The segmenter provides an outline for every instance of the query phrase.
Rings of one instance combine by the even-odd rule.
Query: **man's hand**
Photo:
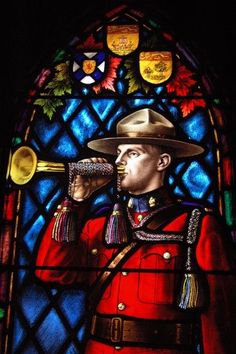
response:
[[[90,177],[86,176],[76,175],[70,187],[70,195],[74,200],[78,201],[82,201],[90,197],[92,193],[110,182],[112,178],[112,176],[94,176]],[[97,157],[92,157],[94,158],[89,158],[81,160],[78,162],[100,163],[106,163],[107,161],[106,159]]]

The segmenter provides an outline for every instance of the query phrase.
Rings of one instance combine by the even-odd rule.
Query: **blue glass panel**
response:
[[[141,99],[136,98],[138,99],[127,100],[127,104],[129,104],[130,108],[134,109],[135,108],[142,106],[146,106],[151,105],[155,102],[155,99],[149,99],[139,98]]]
[[[49,211],[53,206],[53,205],[58,198],[61,197],[63,189],[62,188],[61,181],[54,175],[56,174],[52,174],[51,177],[42,177],[42,174],[38,180],[35,180],[34,184],[32,186],[32,190],[35,190],[37,196],[40,203],[45,203],[45,202],[51,192],[51,198],[44,207],[46,211]],[[56,188],[58,188],[57,192]],[[53,190],[53,195],[52,193]]]
[[[38,200],[40,203],[44,203],[50,191],[55,188],[55,179],[53,178],[49,178],[45,177],[38,180],[39,181],[35,185],[36,196]]]
[[[154,90],[158,96],[161,92],[162,94],[162,92],[164,88],[163,86],[158,86],[160,87],[155,87]]]
[[[66,354],[79,354],[80,352],[79,353],[76,347],[75,349],[75,347],[72,343],[67,350],[63,352]]]
[[[214,157],[212,144],[210,141],[207,145],[207,148],[209,152],[208,153],[205,157],[205,161],[209,163],[208,164],[212,167],[214,166]]]
[[[92,136],[98,128],[98,124],[93,117],[89,109],[86,107],[78,113],[78,115],[73,120],[71,124],[71,128],[76,138],[81,145],[85,145],[84,144],[88,139],[92,137]]]
[[[101,120],[105,120],[110,112],[115,106],[117,103],[118,102],[112,99],[101,99],[99,100],[91,100],[91,104]]]
[[[27,190],[26,189],[24,201],[22,207],[22,224],[24,227],[26,222],[27,224],[29,221],[33,216],[37,210],[37,208],[31,198]]]
[[[60,307],[71,326],[75,326],[82,317],[84,315],[85,303],[85,292],[81,290],[76,290],[72,289],[72,290],[63,292],[59,300]]]
[[[111,131],[114,127],[115,122],[120,118],[124,116],[126,112],[126,108],[125,108],[121,106],[120,106],[112,116],[107,123],[107,130]]]
[[[104,137],[105,135],[106,134],[102,131],[101,131],[98,133],[98,137]]]
[[[173,191],[175,195],[181,197],[185,197],[185,195],[181,189],[179,189],[181,188],[177,186],[173,189],[175,190]]]
[[[121,67],[118,71],[118,75],[117,73],[118,78],[122,78],[123,77],[125,73],[123,68]]]
[[[86,333],[87,328],[86,325],[86,321],[81,327],[77,334],[77,339],[78,337],[79,342],[82,342]]]
[[[191,163],[186,171],[183,176],[183,182],[185,186],[189,192],[191,196],[197,199],[199,199],[203,198],[210,185],[210,179],[206,174],[202,167],[198,162],[195,161],[191,162]]]
[[[179,121],[178,120],[180,117],[179,110],[176,106],[167,104],[167,106],[166,104],[168,110],[169,110],[171,116],[175,121]]]
[[[168,181],[169,185],[172,185],[174,183],[174,179],[173,176],[169,176]]]
[[[88,88],[84,87],[82,88],[82,92],[85,96],[89,94],[90,90]]]
[[[111,201],[107,194],[103,194],[99,195],[94,199],[92,204],[91,207],[91,211],[94,212],[94,211],[100,209],[98,208],[102,208],[105,205],[110,205],[111,203]]]
[[[58,352],[60,347],[63,343],[67,337],[67,333],[58,315],[54,309],[52,309],[45,319],[42,322],[36,333],[36,336],[38,340],[44,349],[46,353],[56,353]]]
[[[58,292],[59,291],[55,288],[51,288],[50,291],[52,295],[56,295]]]
[[[17,348],[21,343],[25,336],[26,335],[25,330],[22,326],[21,323],[16,315],[14,317],[14,322],[13,320],[14,325],[13,332],[13,349],[12,353],[15,353],[17,350]]]
[[[32,140],[31,138],[30,143],[36,152],[41,150],[40,149],[38,142],[36,142],[33,138]]]
[[[213,204],[214,202],[215,204],[215,197],[214,193],[211,193],[208,198],[208,201]]]
[[[207,133],[209,128],[209,124],[205,114],[201,111],[197,113],[188,118],[187,120],[180,123],[180,125],[188,137],[189,138],[200,142],[206,134]]]
[[[63,133],[61,136],[56,142],[52,149],[52,152],[54,152],[56,156],[57,157],[61,157],[65,158],[72,159],[76,158],[78,154],[78,150],[76,145],[73,143],[71,139],[65,131],[63,131]]]
[[[54,206],[55,201],[56,201],[61,198],[63,193],[62,194],[62,190],[60,190],[54,194],[50,201],[46,204],[45,209],[47,212],[52,209],[53,204]]]
[[[81,102],[83,100],[77,99],[69,99],[67,100],[66,101],[66,106],[64,110],[62,112],[62,116],[64,121],[67,121],[71,116],[77,108]]]
[[[45,219],[41,214],[37,219],[32,225],[28,232],[25,234],[24,239],[25,242],[30,252],[32,252],[34,247],[37,240],[37,236],[42,229],[45,224]]]
[[[57,133],[60,129],[61,127],[58,123],[57,121],[49,122],[44,118],[39,118],[38,116],[36,121],[35,119],[35,125],[33,129],[36,134],[41,142],[42,142],[45,147]]]
[[[182,162],[178,164],[175,168],[175,174],[178,175],[181,171],[185,165],[187,163],[184,162]]]
[[[42,312],[43,312],[49,302],[48,297],[46,296],[44,291],[35,285],[34,284],[32,285],[24,288],[23,291],[22,295],[18,300],[22,310],[30,325],[33,326]]]
[[[117,86],[117,90],[119,94],[123,94],[125,92],[126,86],[123,81],[119,80],[118,82],[117,80],[116,88]]]
[[[19,271],[18,269],[17,276],[17,284],[20,285],[24,282],[25,278],[27,277],[29,272],[26,270],[21,270]],[[29,261],[24,257],[26,256],[21,253],[23,252],[20,252],[19,259],[19,264],[21,265],[25,265],[29,264]]]

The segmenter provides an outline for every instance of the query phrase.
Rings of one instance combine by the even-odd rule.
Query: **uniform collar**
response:
[[[127,207],[130,212],[136,212],[140,213],[145,212],[150,212],[154,210],[168,206],[169,204],[173,204],[173,199],[170,195],[169,191],[165,187],[161,187],[159,188],[154,190],[143,194],[137,195],[135,195],[129,194],[127,198]]]

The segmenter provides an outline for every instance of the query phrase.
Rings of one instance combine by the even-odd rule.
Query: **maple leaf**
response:
[[[55,68],[56,70],[55,76],[55,80],[59,81],[67,79],[69,76],[69,61],[66,61],[66,62],[58,64]]]
[[[176,72],[175,76],[173,78],[166,86],[167,92],[172,93],[172,92],[176,94],[178,96],[185,96],[191,93],[192,86],[196,83],[196,80],[192,78],[193,74],[190,70],[186,68],[183,64],[177,63]]]
[[[52,120],[53,115],[56,111],[57,107],[62,106],[63,104],[62,100],[55,98],[45,99],[47,98],[43,98],[35,100],[34,104],[37,105],[41,106],[43,109],[43,113],[47,115],[49,118],[49,120]]]
[[[95,85],[92,87],[96,94],[100,93],[102,89],[102,88],[113,91],[115,92],[114,83],[114,81],[117,77],[117,69],[122,59],[120,58],[109,56],[108,61],[108,69],[105,77],[99,84]]]
[[[90,35],[86,40],[86,41],[81,44],[77,45],[76,49],[81,49],[86,50],[84,49],[95,50],[102,49],[103,47],[103,42],[100,42],[96,43],[96,42],[93,35]]]
[[[194,111],[195,108],[200,107],[206,107],[206,101],[203,99],[198,98],[194,99],[185,99],[181,101],[180,106],[182,112],[183,118],[187,117],[190,113]],[[197,93],[196,91],[195,96],[200,96],[200,93]]]
[[[128,60],[126,60],[124,64],[127,69],[127,73],[125,77],[125,79],[128,79],[128,92],[126,93],[130,94],[134,92],[140,90],[138,89],[143,89],[147,94],[150,88],[147,84],[145,84],[139,76],[139,73],[136,68],[134,61],[131,59]]]
[[[53,94],[57,96],[61,96],[65,94],[70,94],[72,91],[72,82],[69,73],[69,62],[67,61],[66,63],[62,63],[56,66],[56,72],[54,77],[52,81],[47,84],[46,89],[47,89],[49,94]]]

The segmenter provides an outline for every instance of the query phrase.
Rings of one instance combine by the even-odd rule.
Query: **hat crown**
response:
[[[204,148],[189,141],[183,141],[175,138],[176,134],[175,128],[171,121],[170,121],[161,114],[149,108],[144,108],[136,111],[123,118],[117,123],[116,130],[116,136],[114,137],[101,138],[88,142],[88,147],[96,151],[108,154],[117,155],[117,147],[121,144],[148,144],[157,145],[169,148],[171,148],[176,158],[177,157],[186,157],[198,155],[204,152]]]
[[[175,128],[173,124],[167,119],[159,113],[152,110],[148,108],[145,108],[132,113],[121,120],[117,125],[116,132],[117,130],[117,136],[128,136],[132,137],[136,136],[158,137],[175,137]]]

